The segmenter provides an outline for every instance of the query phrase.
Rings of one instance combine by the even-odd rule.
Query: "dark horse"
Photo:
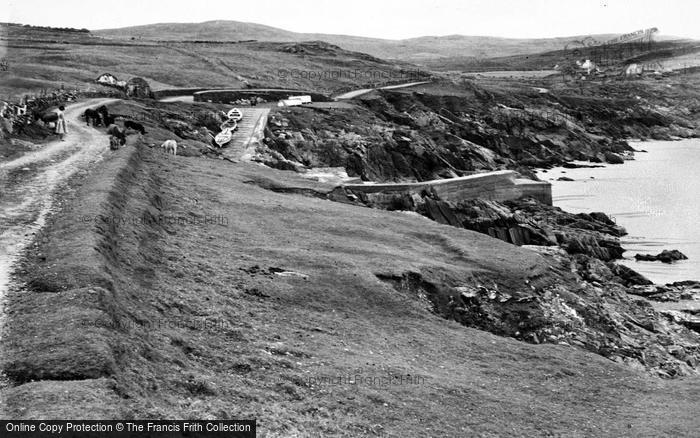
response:
[[[102,105],[96,109],[87,109],[84,113],[84,117],[88,126],[90,124],[91,119],[93,126],[98,126],[102,125],[106,127],[110,125],[110,117],[106,106]]]
[[[144,126],[141,124],[130,120],[126,120],[125,122],[124,120],[124,128],[127,129],[132,129],[139,132],[142,135],[146,133]]]
[[[37,120],[41,120],[46,123],[55,122],[58,120],[58,116],[55,112],[51,111],[45,112],[37,111],[33,113],[33,117],[35,121]]]
[[[107,107],[104,105],[103,105],[99,107],[95,110],[102,116],[102,121],[105,122],[109,117],[109,113]],[[106,123],[105,126],[108,126]]]
[[[100,114],[95,110],[91,109],[86,109],[83,116],[85,119],[88,126],[89,126],[91,121],[93,126],[99,126],[102,122]]]
[[[120,144],[123,145],[126,143],[126,136],[124,131],[120,129],[117,125],[113,124],[110,124],[107,130],[107,134],[118,139]]]

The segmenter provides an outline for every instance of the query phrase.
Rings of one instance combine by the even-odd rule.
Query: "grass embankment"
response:
[[[329,189],[289,173],[254,165],[167,155],[158,149],[126,147],[109,158],[80,182],[30,250],[17,278],[28,286],[8,295],[8,332],[3,339],[4,368],[14,385],[1,391],[7,418],[257,418],[261,436],[505,436],[581,435],[692,436],[698,428],[695,396],[700,388],[697,378],[661,381],[581,350],[563,345],[531,345],[462,326],[433,315],[420,291],[396,288],[376,277],[416,272],[456,284],[493,281],[508,289],[526,286],[524,281],[538,277],[542,283],[558,278],[541,256],[477,233],[438,224],[416,215],[368,209],[260,187]]]
[[[118,335],[91,322],[110,322],[117,308],[112,281],[107,270],[109,261],[101,254],[109,252],[109,230],[86,222],[81,218],[105,214],[115,207],[115,194],[126,185],[129,165],[134,166],[134,148],[121,151],[117,156],[101,165],[99,174],[81,181],[76,177],[73,181],[80,188],[65,193],[67,199],[62,212],[51,217],[50,224],[36,236],[36,242],[19,269],[19,277],[26,282],[26,291],[12,291],[7,298],[7,326],[2,341],[4,372],[13,382],[24,385],[5,390],[3,418],[67,418],[70,411],[88,418],[104,418],[114,414],[108,407],[119,399],[113,391],[114,383],[107,378],[118,368]],[[90,379],[86,385],[84,379]]]

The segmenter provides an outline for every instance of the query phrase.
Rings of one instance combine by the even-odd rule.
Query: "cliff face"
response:
[[[514,169],[531,176],[531,168],[559,165],[573,160],[618,163],[631,156],[632,150],[622,138],[659,139],[699,136],[697,116],[700,105],[696,94],[690,91],[683,97],[671,94],[676,88],[658,88],[658,84],[630,83],[588,85],[586,89],[562,88],[555,84],[544,93],[523,84],[478,84],[466,81],[458,83],[442,82],[401,90],[375,92],[360,100],[358,106],[341,105],[322,108],[294,108],[279,110],[271,116],[262,160],[273,165],[285,160],[291,161],[293,168],[343,166],[349,174],[370,181],[420,181],[465,175],[479,170]]]

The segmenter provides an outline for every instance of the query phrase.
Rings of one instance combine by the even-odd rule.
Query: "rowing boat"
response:
[[[242,113],[239,109],[235,108],[233,108],[227,113],[227,117],[235,121],[239,121],[243,118],[243,114]]]
[[[223,129],[220,133],[216,135],[214,139],[216,143],[219,147],[223,147],[226,144],[231,141],[232,137],[233,128],[226,128],[228,129]]]

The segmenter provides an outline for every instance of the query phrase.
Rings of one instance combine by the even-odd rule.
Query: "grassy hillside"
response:
[[[537,254],[472,232],[438,224],[413,214],[374,210],[301,195],[329,188],[284,172],[253,165],[167,155],[156,149],[132,145],[112,154],[89,175],[79,178],[24,263],[22,280],[30,280],[31,290],[10,295],[6,368],[12,370],[13,385],[2,389],[4,418],[257,418],[261,437],[330,436],[444,437],[481,436],[692,436],[699,427],[694,405],[698,379],[661,380],[568,345],[533,345],[462,326],[432,313],[423,290],[401,290],[381,280],[382,276],[415,272],[452,284],[497,283],[508,290],[553,284],[572,275]],[[85,214],[124,219],[108,223],[79,221]],[[183,221],[156,221],[158,217],[187,219]],[[205,217],[225,219],[205,224]]]
[[[93,31],[97,35],[110,38],[144,40],[223,40],[296,41],[321,40],[337,45],[347,50],[363,52],[382,58],[419,62],[457,56],[473,56],[483,58],[549,51],[563,48],[571,41],[584,39],[582,36],[538,39],[517,39],[481,36],[452,35],[439,37],[429,36],[398,40],[393,40],[342,35],[307,33],[297,33],[258,24],[232,21],[209,21],[201,23],[166,23]],[[614,34],[592,35],[592,37],[602,41],[612,38]]]
[[[390,83],[411,77],[417,68],[408,64],[384,61],[362,53],[350,52],[323,42],[294,43],[274,42],[216,43],[207,44],[173,42],[163,43],[148,41],[119,41],[104,39],[87,33],[63,32],[38,28],[2,25],[2,31],[9,70],[1,73],[0,95],[10,97],[44,88],[54,88],[62,84],[67,88],[96,89],[100,87],[93,82],[101,73],[109,72],[122,79],[138,76],[144,77],[154,89],[185,87],[225,87],[236,88],[248,86],[316,89],[323,92],[358,88],[372,84]]]
[[[499,70],[546,70],[565,63],[580,60],[590,59],[603,67],[621,67],[630,63],[674,62],[673,68],[682,68],[683,64],[698,65],[700,58],[700,42],[692,40],[667,40],[655,42],[649,46],[641,47],[630,44],[624,44],[605,47],[597,46],[585,48],[570,48],[566,50],[562,47],[553,50],[540,53],[529,53],[523,52],[510,56],[498,56],[485,59],[480,59],[473,56],[459,56],[436,60],[429,60],[424,63],[426,67],[436,71],[468,71],[472,72]]]
[[[698,375],[666,380],[650,373],[651,367],[696,361],[697,343],[678,344],[671,331],[683,332],[618,287],[604,289],[583,281],[574,264],[468,230],[441,224],[409,211],[384,211],[326,199],[333,186],[253,163],[233,163],[198,155],[194,129],[180,129],[183,139],[166,127],[193,124],[203,110],[218,113],[224,106],[122,100],[109,110],[145,122],[147,135],[130,134],[127,145],[75,177],[61,193],[60,203],[21,261],[14,278],[23,288],[8,292],[6,333],[1,340],[0,368],[10,381],[0,386],[0,418],[255,418],[264,437],[348,436],[433,437],[494,436],[695,436],[700,424],[697,414]],[[275,136],[305,143],[293,144],[303,162],[316,147],[333,160],[345,155],[383,169],[404,164],[410,153],[433,168],[466,164],[472,151],[496,166],[550,158],[559,151],[566,160],[579,157],[583,146],[605,145],[606,128],[616,124],[620,136],[643,108],[643,123],[684,121],[656,106],[681,102],[687,118],[698,113],[694,81],[597,84],[577,87],[555,81],[432,83],[409,89],[370,93],[354,105],[275,110],[271,118]],[[318,42],[198,42],[110,39],[84,33],[6,26],[4,30],[11,68],[3,78],[2,93],[17,93],[43,86],[96,87],[90,81],[101,73],[144,76],[155,88],[250,85],[311,88],[329,91],[364,85],[373,78],[327,75],[318,80],[278,71],[397,71],[411,67]],[[577,140],[566,121],[549,120],[524,110],[584,111],[584,128],[601,134],[594,144]],[[177,137],[182,155],[172,156],[153,146]],[[645,366],[631,359],[643,347]],[[9,177],[23,179],[27,170],[17,168]],[[451,159],[452,152],[466,152],[464,162]],[[524,342],[524,332],[543,334]],[[414,43],[424,51],[430,39]]]

